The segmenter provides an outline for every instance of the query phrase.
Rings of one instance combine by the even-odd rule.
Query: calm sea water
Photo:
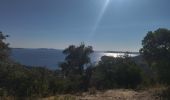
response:
[[[96,52],[94,53],[90,56],[92,61],[92,62],[96,62],[100,61],[101,57],[104,56],[118,57],[125,55],[125,53],[106,53],[100,52]],[[137,54],[129,54],[129,56],[133,57],[139,55]]]
[[[57,68],[59,63],[63,62],[65,58],[65,56],[62,52],[62,50],[48,49],[12,49],[11,58],[15,61],[25,65],[32,66],[45,66],[51,69],[55,69]],[[92,64],[93,63],[97,63],[100,60],[102,56],[109,56],[116,57],[124,55],[124,53],[111,53],[97,52],[98,51],[94,52],[94,53],[90,55],[91,59]],[[130,54],[130,56],[137,56],[134,54]]]

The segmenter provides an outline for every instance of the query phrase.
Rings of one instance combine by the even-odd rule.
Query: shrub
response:
[[[142,72],[140,68],[129,58],[116,58],[104,56],[101,59],[101,60],[97,66],[96,67],[95,71],[92,76],[91,83],[94,86],[99,89],[103,89],[118,88],[135,88],[140,84],[142,83]]]

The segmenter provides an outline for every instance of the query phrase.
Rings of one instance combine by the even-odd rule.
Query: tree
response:
[[[1,31],[0,34],[0,61],[3,62],[1,61],[6,61],[8,59],[9,53],[9,46],[8,48],[9,44],[4,42],[4,40],[9,36],[7,35],[3,35]]]
[[[81,91],[87,90],[88,82],[89,79],[86,78],[90,78],[86,76],[86,71],[85,71],[88,66],[88,63],[89,65],[91,61],[90,60],[90,55],[93,51],[92,47],[91,46],[87,46],[87,47],[83,44],[82,44],[78,46],[72,45],[65,49],[63,52],[66,56],[65,58],[65,62],[64,62],[60,64],[61,70],[62,71],[64,75],[64,80],[68,83],[63,84],[65,85],[64,88],[65,86],[65,91],[69,92],[69,91],[73,92],[74,90],[74,92]]]
[[[75,45],[72,45],[65,49],[63,52],[66,56],[65,61],[66,62],[61,63],[60,68],[61,66],[62,71],[63,71],[65,76],[77,74],[78,75],[83,75],[84,69],[86,64],[90,63],[90,59],[89,55],[93,52],[93,50],[91,46],[87,46],[87,48],[84,44],[80,44],[82,45],[76,47]]]
[[[170,57],[170,30],[161,28],[153,32],[152,31],[148,32],[146,36],[144,38],[142,42],[142,46],[143,46],[141,50],[140,51],[140,52],[148,63],[150,67],[151,66],[153,69],[157,69],[155,70],[158,75],[159,78],[162,82],[170,84],[170,61],[169,63]]]

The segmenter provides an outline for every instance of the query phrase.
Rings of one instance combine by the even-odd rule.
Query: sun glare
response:
[[[89,38],[92,38],[96,33],[96,31],[101,21],[108,6],[110,2],[110,0],[105,0],[105,1],[98,16],[96,21],[94,25],[94,27],[90,35],[89,34]]]

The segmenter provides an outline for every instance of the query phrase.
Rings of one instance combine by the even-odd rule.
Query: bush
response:
[[[142,83],[142,72],[140,68],[129,58],[116,58],[104,56],[101,59],[101,60],[97,66],[96,67],[95,71],[92,76],[91,83],[94,86],[99,89],[103,89],[120,88],[135,88],[140,84]]]

